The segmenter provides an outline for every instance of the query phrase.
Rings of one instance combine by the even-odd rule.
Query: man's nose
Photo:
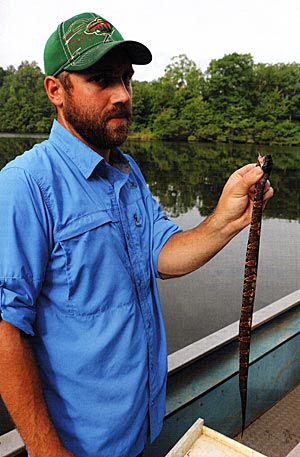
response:
[[[123,81],[117,81],[113,86],[112,91],[111,102],[114,104],[120,103],[124,103],[128,102],[131,98],[131,89],[125,85]]]

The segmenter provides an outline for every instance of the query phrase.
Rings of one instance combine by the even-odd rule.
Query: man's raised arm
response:
[[[254,187],[257,181],[262,177],[263,173],[262,169],[254,164],[249,164],[234,172],[230,177],[225,185],[217,206],[213,213],[209,216],[198,226],[190,230],[174,234],[167,242],[160,252],[158,260],[158,271],[164,279],[181,276],[196,270],[207,262],[216,254],[237,234],[250,223],[253,204]],[[266,186],[264,198],[266,202],[273,194],[273,190],[268,182]]]

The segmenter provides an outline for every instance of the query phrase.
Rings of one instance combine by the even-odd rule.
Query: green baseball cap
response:
[[[62,70],[73,71],[83,70],[90,67],[98,61],[108,52],[117,46],[122,46],[128,54],[133,64],[138,64],[142,65],[150,63],[152,59],[151,53],[146,46],[136,41],[132,41],[124,40],[122,36],[116,28],[107,20],[95,13],[82,13],[71,18],[63,22],[58,26],[56,31],[50,36],[45,46],[44,53],[44,65],[46,75],[57,76]]]

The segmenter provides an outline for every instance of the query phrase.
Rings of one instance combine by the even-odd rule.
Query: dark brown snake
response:
[[[242,421],[242,435],[244,430],[246,418],[247,394],[248,372],[252,321],[257,275],[258,259],[261,229],[261,223],[263,207],[263,200],[265,185],[270,175],[273,163],[271,155],[261,156],[259,154],[257,166],[260,166],[264,172],[264,176],[255,184],[254,198],[251,223],[249,232],[246,255],[244,277],[244,282],[242,300],[242,306],[239,327],[239,386],[241,399]]]

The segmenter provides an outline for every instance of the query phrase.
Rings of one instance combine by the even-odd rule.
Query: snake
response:
[[[241,401],[242,424],[241,435],[243,435],[246,421],[247,395],[248,376],[251,334],[252,320],[256,286],[261,228],[262,213],[264,204],[263,199],[265,186],[272,169],[273,161],[271,155],[261,156],[259,153],[258,157],[257,166],[261,167],[264,173],[262,177],[255,185],[254,194],[253,207],[247,245],[244,273],[244,280],[242,298],[242,304],[239,325],[239,386]]]

